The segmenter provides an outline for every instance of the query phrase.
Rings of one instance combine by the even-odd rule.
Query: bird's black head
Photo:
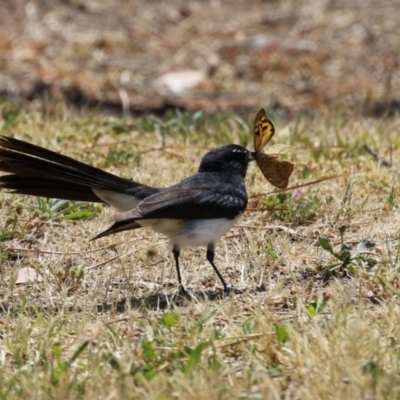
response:
[[[210,151],[202,158],[198,172],[227,172],[233,174],[240,174],[244,179],[249,162],[255,159],[254,153],[241,146],[232,144],[219,147]]]

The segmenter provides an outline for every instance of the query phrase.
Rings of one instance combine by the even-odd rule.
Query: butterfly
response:
[[[277,154],[268,154],[261,152],[274,135],[275,131],[274,125],[267,115],[264,109],[261,109],[257,114],[254,125],[254,147],[256,155],[256,162],[259,168],[265,177],[271,184],[280,189],[285,189],[288,185],[289,178],[293,172],[294,164],[287,161],[280,161]]]

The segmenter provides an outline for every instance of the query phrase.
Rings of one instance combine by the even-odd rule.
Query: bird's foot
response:
[[[226,285],[224,288],[224,293],[227,297],[228,296],[232,293],[235,293],[235,289],[230,285]]]
[[[234,287],[229,285],[229,286],[227,285],[224,289],[223,291],[225,296],[228,296],[234,294],[242,294],[244,291],[240,289],[238,289]]]
[[[179,285],[178,295],[184,297],[190,297],[190,293],[185,289],[183,285]]]

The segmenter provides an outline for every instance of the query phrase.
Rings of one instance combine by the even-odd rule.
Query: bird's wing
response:
[[[214,219],[221,218],[232,219],[245,210],[247,203],[247,196],[240,191],[241,196],[236,193],[231,194],[210,189],[174,186],[169,188],[164,189],[157,193],[148,197],[141,202],[138,207],[133,210],[116,214],[114,218],[115,222],[110,228],[96,236],[95,239],[115,233],[140,227],[140,220],[159,219],[181,219],[185,220],[196,219]]]
[[[243,212],[247,204],[247,200],[245,196],[241,196],[236,193],[229,193],[212,189],[174,186],[163,190],[143,200],[133,212],[130,217],[138,220],[149,219],[167,218],[176,219],[194,219],[235,218],[239,213]]]

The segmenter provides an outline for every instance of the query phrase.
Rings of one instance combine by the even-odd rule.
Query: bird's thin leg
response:
[[[172,250],[174,256],[177,273],[179,285],[179,289],[181,291],[179,292],[186,293],[186,291],[182,283],[181,275],[180,270],[179,262],[180,250],[178,246],[174,246]]]
[[[214,263],[214,244],[209,244],[207,247],[207,256],[206,254],[207,259],[211,265],[218,276],[223,285],[225,294],[226,293],[229,293],[230,289],[223,278],[221,274],[218,270]]]

